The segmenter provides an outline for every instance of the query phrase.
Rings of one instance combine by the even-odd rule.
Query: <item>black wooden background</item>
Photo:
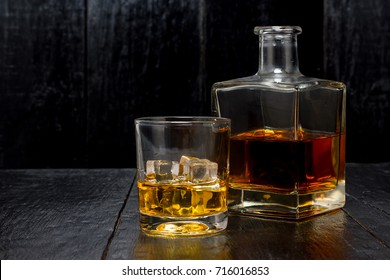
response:
[[[257,25],[301,25],[303,33],[299,38],[299,51],[301,71],[306,75],[342,81],[348,85],[347,126],[347,162],[367,162],[390,161],[390,1],[384,0],[296,0],[63,0],[0,0],[0,168],[85,167],[135,167],[134,118],[152,115],[210,115],[210,87],[215,82],[254,74],[257,69],[258,58],[257,39],[252,30]]]

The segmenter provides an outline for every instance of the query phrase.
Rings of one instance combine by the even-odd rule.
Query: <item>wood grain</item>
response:
[[[347,100],[347,156],[349,162],[374,162],[387,161],[390,155],[390,150],[386,143],[390,143],[390,56],[388,50],[390,46],[390,19],[389,15],[390,7],[390,2],[378,0],[368,1],[361,0],[355,1],[324,1],[324,53],[325,59],[324,64],[326,75],[330,78],[346,82],[348,91]]]
[[[347,169],[347,182],[350,186],[347,198],[347,206],[345,212],[377,239],[388,247],[390,248],[390,223],[384,222],[382,221],[390,221],[390,163],[372,164],[363,164],[349,163]]]
[[[298,40],[299,61],[301,72],[307,76],[322,77],[322,66],[323,62],[322,55],[322,22],[323,6],[321,1],[300,1],[276,0],[256,1],[215,0],[206,2],[206,15],[205,19],[206,29],[206,54],[207,88],[211,89],[213,83],[230,79],[253,75],[257,72],[259,64],[259,39],[254,33],[254,26],[283,25],[297,25],[302,27],[303,31]]]
[[[134,118],[143,116],[156,115],[197,115],[201,112],[200,101],[204,105],[201,95],[201,80],[197,79],[200,61],[199,25],[198,23],[199,1],[184,1],[180,0],[166,1],[97,1],[88,1],[88,71],[88,142],[89,166],[135,166],[135,151]]]
[[[252,33],[255,25],[300,25],[304,31],[299,37],[299,54],[301,71],[304,75],[343,81],[347,84],[347,162],[382,162],[390,160],[388,144],[390,140],[390,58],[388,54],[390,29],[389,2],[380,0],[366,1],[329,0],[325,1],[253,0],[242,1],[230,0],[115,0],[111,1],[95,0],[43,1],[1,0],[0,5],[0,168],[135,167],[134,122],[135,117],[158,115],[210,115],[210,87],[215,82],[255,74],[258,64],[257,37]]]
[[[1,29],[0,50],[0,167],[21,167],[25,166],[48,167],[80,166],[85,164],[84,150],[85,146],[84,93],[84,10],[83,1],[73,0],[64,2],[55,0],[35,1],[8,0],[0,2],[0,23]]]
[[[104,254],[105,249],[109,244],[111,236],[114,232],[120,210],[127,198],[135,174],[134,170],[90,170],[61,169],[57,170],[17,170],[1,171],[0,190],[2,194],[0,200],[1,209],[0,214],[0,259],[100,259]]]
[[[152,237],[140,232],[138,221],[138,211],[137,194],[134,169],[116,169],[0,170],[0,259],[287,259],[390,259],[390,237],[389,233],[390,221],[388,201],[390,200],[389,178],[390,162],[380,164],[347,164],[347,204],[343,209],[300,222],[289,222],[234,216],[230,216],[227,230],[221,234],[205,237],[183,238],[168,238]]]
[[[137,218],[137,201],[136,187],[135,185],[121,217],[121,223],[109,249],[107,259],[390,259],[390,238],[388,234],[390,225],[390,219],[387,200],[390,199],[389,178],[389,164],[384,163],[375,165],[348,164],[347,175],[347,183],[348,201],[346,207],[342,210],[319,216],[304,222],[284,222],[235,216],[230,216],[228,229],[222,234],[205,238],[168,239],[148,236],[142,233],[134,222]],[[373,185],[372,198],[366,197],[366,193],[370,191],[367,185]]]
[[[230,216],[227,230],[221,234],[204,238],[168,239],[148,236],[142,233],[134,222],[137,218],[137,205],[136,196],[133,192],[123,214],[121,224],[109,250],[108,259],[390,259],[390,243],[388,238],[386,242],[376,238],[357,221],[358,217],[354,217],[349,213],[342,211],[326,214],[304,222],[284,222],[235,216]],[[381,222],[380,230],[384,230],[389,226],[390,218],[382,216],[378,218]]]

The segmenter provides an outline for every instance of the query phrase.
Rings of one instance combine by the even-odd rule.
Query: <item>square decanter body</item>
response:
[[[301,219],[343,207],[345,203],[345,87],[344,83],[306,77],[301,74],[274,74],[268,75],[258,75],[217,83],[212,86],[212,111],[217,116],[230,118],[232,122],[232,133],[230,139],[230,167],[228,201],[229,212],[238,214],[289,219]]]

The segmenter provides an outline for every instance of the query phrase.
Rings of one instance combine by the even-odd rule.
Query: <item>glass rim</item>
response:
[[[286,26],[257,26],[254,28],[254,32],[256,35],[271,34],[301,34],[302,32],[302,28],[299,26],[292,26],[288,25]]]
[[[141,117],[134,120],[135,124],[139,124],[144,125],[148,124],[151,125],[165,125],[169,124],[172,125],[182,125],[205,124],[225,124],[230,125],[231,121],[229,118],[218,117],[208,116],[150,116],[148,117]]]

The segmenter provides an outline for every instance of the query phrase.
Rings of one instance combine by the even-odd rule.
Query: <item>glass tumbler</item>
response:
[[[229,172],[229,152],[230,120],[225,118],[211,117],[146,117],[135,119],[136,135],[138,195],[141,229],[148,234],[166,236],[195,236],[220,232],[226,228],[228,219],[227,214],[227,183]]]

